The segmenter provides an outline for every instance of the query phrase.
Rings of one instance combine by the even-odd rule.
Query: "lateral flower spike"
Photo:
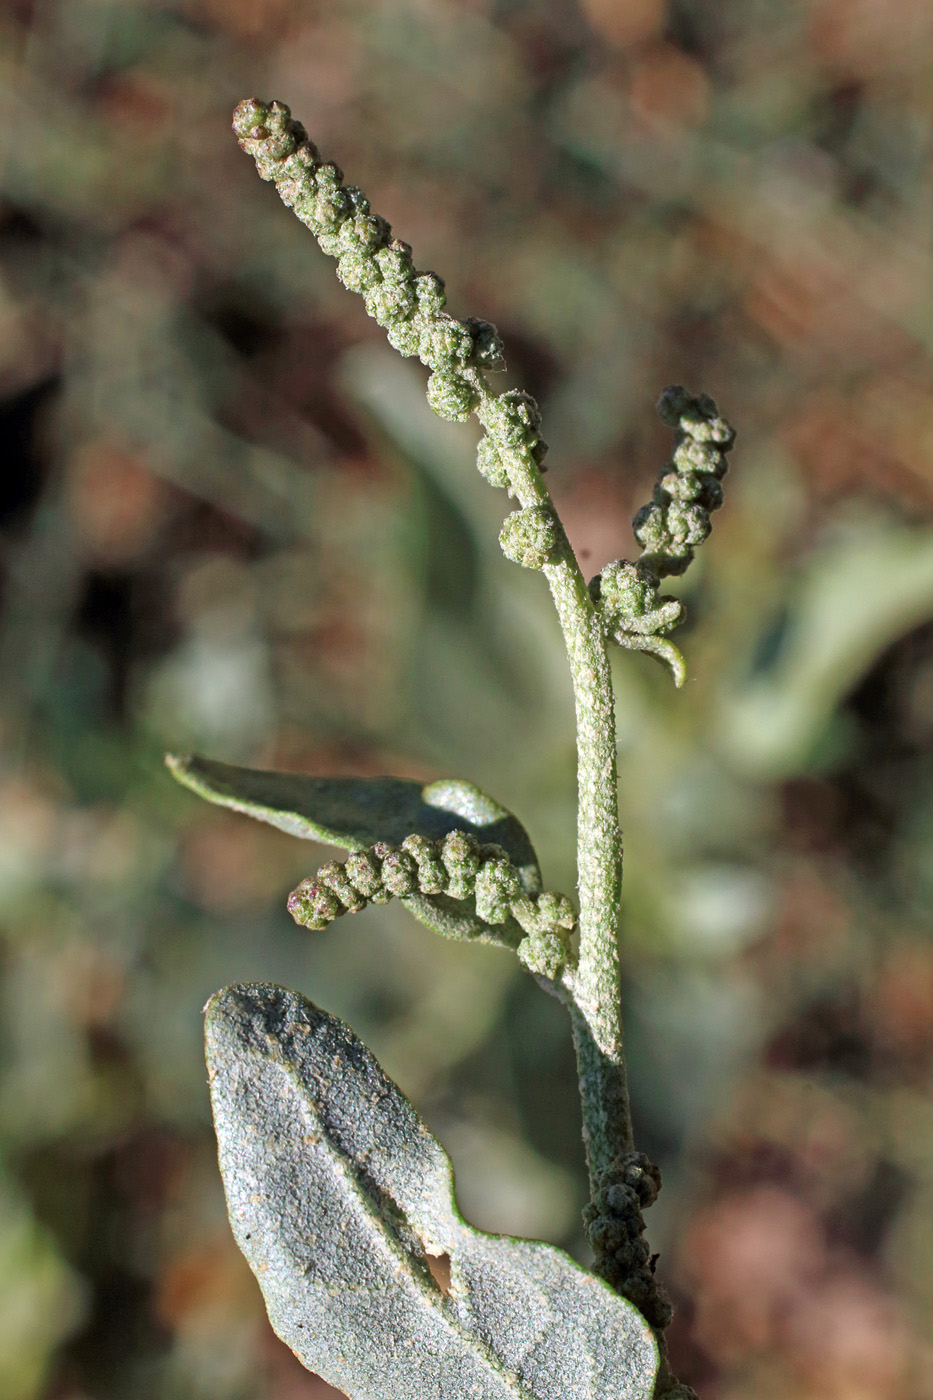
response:
[[[363,296],[367,311],[386,331],[391,345],[405,357],[415,356],[431,371],[427,392],[430,405],[439,416],[461,422],[477,411],[486,430],[478,455],[478,468],[495,485],[509,487],[509,461],[517,455],[540,467],[548,447],[540,435],[540,415],[533,397],[513,390],[498,396],[487,387],[483,373],[504,369],[503,346],[494,324],[471,316],[460,321],[446,312],[444,282],[437,274],[415,269],[410,246],[393,236],[389,222],[371,211],[368,199],[358,188],[344,184],[342,171],[333,162],[326,162],[300,122],[293,120],[287,104],[247,99],[237,106],[232,124],[242,149],[254,158],[260,177],[274,183],[282,200],[313,233],[323,251],[337,260],[337,275],[347,288]]]
[[[710,513],[721,506],[723,499],[721,480],[727,472],[727,454],[735,444],[735,429],[719,415],[715,401],[708,395],[691,396],[682,386],[669,386],[663,393],[656,408],[664,424],[675,430],[675,448],[671,458],[662,469],[650,503],[642,508],[633,519],[633,531],[644,552],[639,562],[659,577],[682,574],[692,560],[694,548],[705,541],[711,531]]]
[[[518,870],[500,845],[480,842],[468,833],[456,829],[437,841],[418,834],[409,836],[398,846],[383,841],[352,853],[344,862],[330,861],[294,890],[287,901],[289,911],[297,924],[312,930],[322,930],[344,913],[361,911],[369,903],[382,904],[394,897],[403,899],[418,895],[443,896],[453,901],[474,900],[477,917],[487,926],[503,926],[500,942],[515,949],[521,961],[532,971],[555,980],[570,960],[570,935],[576,924],[576,914],[568,897],[554,892],[527,893]]]
[[[708,395],[692,396],[679,385],[666,388],[657,405],[662,422],[675,430],[675,450],[660,474],[651,501],[634,516],[633,531],[644,552],[636,562],[613,560],[590,582],[589,589],[609,635],[623,647],[652,654],[670,667],[676,686],[682,686],[686,677],[684,657],[666,635],[684,620],[685,610],[680,600],[659,593],[661,578],[683,574],[692,560],[695,548],[709,536],[711,529],[710,513],[723,503],[722,479],[728,467],[727,456],[735,441],[735,430],[719,414],[716,404]]]

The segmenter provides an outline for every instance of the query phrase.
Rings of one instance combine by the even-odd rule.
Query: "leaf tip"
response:
[[[176,781],[186,785],[189,780],[190,768],[193,760],[191,755],[180,755],[167,752],[164,756],[165,765]]]
[[[219,1001],[230,988],[222,988],[208,997],[202,1008],[202,1013],[206,1018],[213,1013],[216,1006]]]

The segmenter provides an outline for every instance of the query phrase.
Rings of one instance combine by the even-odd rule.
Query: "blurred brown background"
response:
[[[452,1150],[465,1211],[478,1225],[549,1238],[585,1258],[579,1221],[584,1189],[573,1065],[563,1015],[503,953],[444,944],[394,908],[372,910],[313,937],[293,927],[283,900],[322,854],[176,790],[160,764],[166,747],[267,767],[471,778],[514,809],[532,830],[550,887],[572,887],[574,803],[570,691],[543,581],[503,562],[494,540],[506,503],[471,468],[475,431],[435,421],[423,403],[424,371],[400,361],[230,135],[230,110],[245,95],[282,98],[447,286],[452,311],[491,317],[506,338],[510,382],[541,399],[554,493],[588,572],[634,549],[628,524],[670,446],[651,405],[669,381],[712,393],[741,431],[723,512],[686,583],[690,685],[678,694],[650,658],[618,656],[622,799],[627,835],[625,994],[637,1131],[667,1177],[649,1229],[679,1309],[671,1340],[677,1368],[709,1400],[916,1400],[933,1395],[933,945],[933,417],[930,273],[933,12],[923,0],[356,0],[9,0],[0,16],[0,307],[2,651],[0,810],[0,1391],[9,1400],[303,1400],[330,1395],[275,1341],[225,1223],[200,1050],[200,1005],[221,984],[260,977],[296,986],[355,1026]]]

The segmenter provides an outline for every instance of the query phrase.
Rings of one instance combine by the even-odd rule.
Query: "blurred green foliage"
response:
[[[929,1395],[933,1260],[933,761],[933,440],[928,263],[933,20],[918,0],[720,0],[555,0],[16,0],[0,14],[0,386],[3,418],[0,841],[0,1389],[13,1400],[283,1400],[327,1395],[273,1338],[223,1215],[200,1047],[200,1006],[223,983],[262,978],[298,988],[354,1026],[453,1153],[462,1203],[474,1223],[581,1247],[582,1165],[571,1052],[562,1013],[498,950],[445,944],[389,905],[313,937],[294,929],[283,898],[318,861],[300,842],[200,804],[170,783],[160,753],[190,747],[228,761],[325,773],[467,778],[512,808],[532,831],[549,888],[573,887],[573,709],[556,627],[541,581],[503,562],[496,542],[503,502],[472,469],[473,434],[431,418],[419,371],[397,360],[305,232],[260,182],[228,129],[233,103],[248,94],[282,98],[447,286],[453,313],[489,316],[504,334],[512,382],[542,402],[553,492],[585,569],[634,552],[629,523],[669,446],[650,406],[669,381],[712,393],[741,432],[725,508],[685,585],[691,683],[678,695],[652,660],[621,655],[617,667],[626,848],[625,993],[637,1132],[667,1174],[649,1229],[680,1310],[670,1337],[675,1370],[711,1400],[921,1400]]]

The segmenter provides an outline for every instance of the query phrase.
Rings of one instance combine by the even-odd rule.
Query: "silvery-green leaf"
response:
[[[746,771],[780,778],[808,770],[841,702],[883,652],[900,637],[933,618],[933,534],[883,520],[857,522],[812,555],[791,591],[786,625],[778,653],[746,683],[737,682],[719,710],[721,744]]]
[[[413,780],[388,777],[365,778],[325,778],[244,768],[199,757],[169,757],[165,760],[176,779],[205,799],[269,823],[292,835],[331,844],[353,852],[381,841],[397,844],[416,832],[435,840],[456,829],[470,832],[481,842],[501,845],[517,869],[526,893],[534,894],[541,890],[541,876],[535,853],[525,828],[512,813],[468,782],[448,779],[425,785]],[[478,918],[473,900],[455,901],[443,895],[414,894],[402,901],[420,921],[444,936],[518,945],[524,933],[514,920],[493,927]]]
[[[454,1203],[450,1160],[408,1102],[349,1028],[297,994],[271,985],[240,985],[221,990],[207,1006],[206,1046],[221,1167],[233,1231],[260,1284],[273,1327],[304,1364],[356,1400],[646,1400],[652,1395],[657,1358],[652,1332],[636,1309],[555,1247],[476,1231],[463,1222]],[[449,1256],[450,1288],[443,1293],[431,1276],[427,1256]]]

